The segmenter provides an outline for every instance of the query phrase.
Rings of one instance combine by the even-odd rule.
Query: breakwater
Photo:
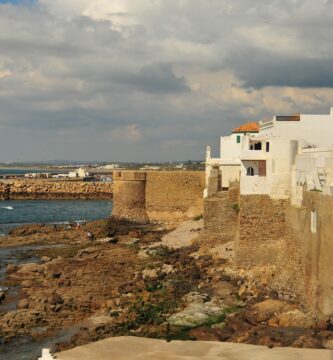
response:
[[[113,189],[112,183],[108,182],[86,182],[78,180],[66,180],[22,179],[18,180],[5,180],[0,182],[0,200],[58,200],[87,199],[95,199],[97,200],[112,199]]]

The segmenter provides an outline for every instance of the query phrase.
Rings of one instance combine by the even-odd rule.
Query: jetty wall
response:
[[[132,171],[114,171],[114,190],[113,217],[119,219],[141,222],[175,221],[192,218],[203,214],[203,193],[205,185],[205,174],[201,171],[150,171],[146,172]]]
[[[6,180],[0,181],[0,200],[24,200],[29,199],[33,200],[42,199],[50,200],[55,199],[112,199],[113,195],[113,185],[109,182],[85,182],[77,180],[62,180],[32,179],[22,179],[18,180]]]

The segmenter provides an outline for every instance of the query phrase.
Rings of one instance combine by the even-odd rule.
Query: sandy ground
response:
[[[333,351],[289,348],[276,348],[270,349],[266,347],[216,342],[184,342],[176,341],[168,342],[160,340],[130,337],[120,337],[118,338],[112,338],[73,349],[62,353],[56,354],[58,360],[127,360],[193,360],[197,359],[208,360],[274,360],[280,360],[284,359],[293,360],[333,360]]]
[[[173,231],[163,236],[161,244],[167,247],[175,249],[191,245],[196,237],[197,238],[199,232],[203,227],[203,220],[198,221],[188,221],[184,222],[178,227]]]

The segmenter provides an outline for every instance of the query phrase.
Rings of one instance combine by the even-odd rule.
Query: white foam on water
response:
[[[9,210],[13,210],[15,209],[11,206],[5,206],[1,207],[1,208]]]

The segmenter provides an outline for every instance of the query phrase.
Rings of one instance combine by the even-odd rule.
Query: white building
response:
[[[211,148],[207,146],[206,157],[206,181],[207,187],[205,191],[205,197],[215,193],[218,191],[229,188],[229,184],[234,181],[240,181],[241,161],[241,156],[244,138],[248,135],[258,134],[259,130],[259,126],[256,122],[251,122],[234,129],[230,136],[224,136],[220,138],[220,158],[211,158]],[[211,181],[213,177],[216,181]]]
[[[68,177],[71,178],[83,178],[89,176],[89,172],[87,170],[83,168],[78,168],[80,169],[77,169],[68,173]]]
[[[119,168],[119,164],[107,164],[109,165],[102,166],[101,169],[110,170],[120,169]]]
[[[205,195],[209,195],[229,187],[230,181],[240,180],[240,191],[242,195],[261,194],[266,194],[273,198],[280,199],[286,199],[292,196],[292,202],[300,204],[304,185],[307,190],[314,190],[323,191],[327,194],[331,194],[333,183],[331,179],[333,175],[333,107],[329,115],[309,115],[275,116],[271,121],[259,122],[258,131],[248,131],[248,124],[235,130],[230,136],[221,138],[221,157],[213,160],[210,155],[210,148],[207,148],[206,163],[206,173],[207,187]],[[236,131],[242,128],[246,130],[240,134]]]

